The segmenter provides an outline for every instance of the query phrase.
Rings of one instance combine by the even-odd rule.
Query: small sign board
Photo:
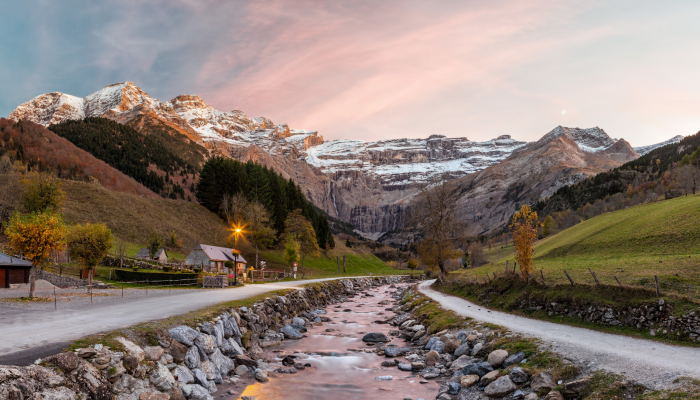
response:
[[[296,266],[293,268],[294,272],[298,271],[297,270],[297,267]]]

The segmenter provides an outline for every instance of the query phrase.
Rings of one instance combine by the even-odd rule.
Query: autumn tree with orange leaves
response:
[[[510,226],[513,236],[513,240],[516,254],[515,258],[520,264],[521,273],[524,280],[527,282],[529,278],[529,274],[533,272],[532,257],[533,259],[533,247],[534,243],[537,238],[537,232],[540,225],[537,213],[532,211],[528,205],[522,205],[520,211],[515,213]]]
[[[66,230],[61,216],[50,209],[37,211],[26,214],[13,213],[5,229],[5,233],[9,239],[10,248],[28,259],[32,264],[30,275],[30,290],[29,297],[34,297],[37,266],[41,267],[47,262],[54,251],[62,250],[65,246]]]

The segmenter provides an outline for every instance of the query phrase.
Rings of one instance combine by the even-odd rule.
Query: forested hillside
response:
[[[157,193],[165,197],[187,199],[190,194],[185,192],[185,188],[191,189],[207,152],[204,148],[180,133],[166,126],[149,125],[149,129],[138,131],[129,126],[107,119],[94,117],[76,121],[69,121],[49,126],[50,130],[122,172]]]
[[[88,181],[96,180],[109,189],[133,194],[154,196],[154,193],[135,180],[112,167],[84,150],[77,148],[74,144],[42,126],[28,121],[13,122],[0,117],[0,156],[7,156],[12,163],[18,160],[27,165],[29,169],[44,171],[51,171],[61,178],[73,180]]]
[[[333,248],[335,244],[327,218],[321,214],[315,206],[305,198],[299,187],[292,179],[286,180],[273,170],[252,162],[242,163],[236,160],[220,157],[213,157],[207,161],[202,169],[196,189],[197,200],[205,207],[214,213],[220,213],[221,204],[225,194],[232,195],[241,193],[250,201],[261,202],[270,214],[272,226],[280,235],[285,229],[284,223],[289,212],[300,208],[303,214],[313,225],[318,243],[321,248]]]
[[[660,196],[675,197],[686,194],[692,194],[700,182],[693,172],[685,174],[680,164],[684,157],[688,158],[700,145],[700,133],[688,136],[679,142],[655,149],[641,157],[612,170],[602,173],[573,185],[562,186],[549,198],[537,202],[533,207],[542,220],[549,215],[553,216],[554,224],[560,229],[567,228],[581,221],[603,213],[658,199]]]

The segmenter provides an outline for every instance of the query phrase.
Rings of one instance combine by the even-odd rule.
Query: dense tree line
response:
[[[206,162],[199,176],[199,180],[196,186],[196,197],[200,204],[213,212],[220,213],[222,200],[226,194],[230,196],[241,193],[250,201],[256,201],[262,204],[270,214],[272,226],[280,236],[285,231],[285,220],[290,212],[300,208],[303,216],[311,222],[315,232],[318,245],[322,248],[333,248],[335,244],[328,220],[303,194],[300,187],[291,179],[287,180],[273,170],[252,162],[243,163],[236,160],[220,157],[213,157]]]
[[[149,133],[137,131],[133,128],[108,119],[95,117],[82,120],[73,120],[50,126],[50,130],[98,158],[157,193],[173,197],[176,193],[184,197],[184,191],[180,185],[171,182],[171,177],[177,174],[184,176],[197,173],[201,167],[197,164],[186,160],[175,150],[181,147],[201,147],[183,135],[167,133],[168,137],[163,137],[165,130],[155,131]],[[149,166],[154,166],[165,175],[160,175]],[[174,146],[178,141],[181,146]]]

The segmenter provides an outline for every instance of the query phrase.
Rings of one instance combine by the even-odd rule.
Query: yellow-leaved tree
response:
[[[513,240],[516,254],[515,258],[520,263],[520,267],[523,278],[527,283],[529,277],[529,273],[533,272],[532,258],[533,256],[533,247],[534,243],[537,238],[537,232],[540,225],[538,218],[537,213],[532,211],[528,205],[522,205],[520,211],[515,213],[510,226],[513,236]]]
[[[54,212],[50,209],[23,214],[14,211],[7,224],[5,233],[9,240],[9,245],[11,249],[28,259],[32,264],[30,275],[30,290],[29,297],[34,297],[36,276],[36,269],[44,266],[51,256],[52,252],[62,250],[65,245],[66,230],[61,215]]]
[[[92,280],[94,273],[94,269],[108,253],[112,244],[112,237],[110,229],[104,224],[85,223],[76,225],[71,228],[68,234],[67,242],[69,251],[72,258],[76,259],[85,269],[89,270],[89,282],[90,290],[92,290]]]

